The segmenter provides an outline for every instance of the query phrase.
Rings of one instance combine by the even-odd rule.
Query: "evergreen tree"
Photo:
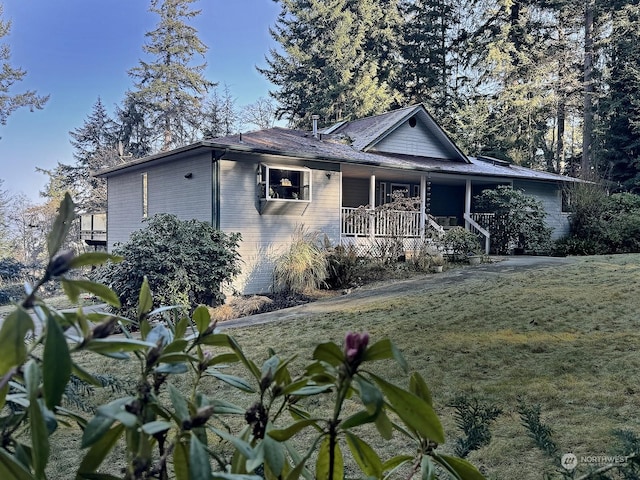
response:
[[[280,44],[281,49],[272,49],[267,60],[268,68],[258,69],[272,83],[279,88],[270,94],[279,102],[278,118],[286,117],[293,127],[309,127],[311,114],[319,114],[325,123],[380,113],[389,109],[399,100],[399,96],[389,85],[397,70],[397,27],[399,20],[397,2],[388,0],[278,0],[282,8],[275,26],[271,30],[272,37]]]
[[[67,164],[59,162],[53,170],[40,170],[50,177],[49,184],[42,196],[55,201],[61,192],[68,191],[73,195],[76,203],[82,210],[90,212],[99,212],[106,211],[106,184],[104,180],[93,177],[92,173],[122,162],[118,149],[118,139],[119,127],[109,116],[101,100],[99,98],[94,105],[92,111],[84,122],[82,126],[70,132],[71,142],[74,149],[74,164]]]
[[[448,109],[448,92],[451,76],[452,67],[449,63],[448,53],[451,47],[450,30],[455,27],[454,16],[455,8],[450,0],[405,0],[402,4],[404,19],[402,34],[402,69],[398,79],[398,89],[404,91],[405,97],[408,103],[424,103],[430,112],[442,120]]]
[[[141,158],[152,153],[151,137],[152,138],[152,130],[147,121],[142,107],[136,100],[134,94],[128,91],[123,101],[122,106],[118,106],[116,110],[117,121],[119,125],[119,130],[117,136],[119,142],[118,147],[120,156],[125,159],[130,158]]]
[[[28,90],[22,93],[12,94],[9,93],[12,86],[23,79],[27,72],[19,68],[15,68],[10,65],[11,52],[9,46],[5,44],[0,44],[0,125],[5,125],[9,116],[17,109],[23,107],[29,107],[32,111],[35,109],[42,109],[49,97],[47,96],[38,96],[35,91]],[[0,5],[0,39],[9,34],[11,25],[9,21],[2,21],[3,9],[2,3]]]
[[[140,60],[140,65],[131,69],[128,74],[135,80],[136,91],[131,94],[142,111],[148,118],[149,125],[158,136],[162,150],[186,144],[195,139],[199,124],[202,101],[209,88],[215,85],[202,75],[207,63],[196,65],[192,63],[195,55],[205,56],[207,48],[199,39],[195,28],[186,23],[201,12],[189,9],[194,0],[152,0],[150,11],[159,15],[160,20],[155,30],[147,33],[148,42],[142,49],[153,58],[148,62]]]
[[[240,114],[236,108],[235,103],[235,99],[232,95],[229,87],[225,84],[222,94],[218,94],[217,87],[205,101],[202,115],[203,119],[201,128],[205,138],[213,138],[225,136],[237,133]]]
[[[618,188],[636,193],[640,193],[640,45],[637,32],[640,31],[640,5],[630,3],[615,10],[612,14],[612,23],[611,38],[607,54],[608,75],[606,83],[608,87],[606,93],[599,106],[599,125],[596,151],[601,175],[613,181]]]

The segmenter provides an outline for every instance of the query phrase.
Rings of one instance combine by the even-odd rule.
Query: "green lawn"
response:
[[[640,255],[586,257],[573,264],[520,272],[511,272],[481,280],[471,278],[417,295],[403,295],[390,300],[369,302],[357,308],[231,331],[251,358],[261,361],[266,358],[268,345],[284,356],[297,353],[300,359],[308,359],[318,341],[332,340],[340,342],[347,330],[368,331],[373,340],[390,337],[404,354],[411,368],[420,372],[432,388],[435,406],[443,421],[448,440],[441,448],[448,451],[459,433],[450,403],[462,394],[499,407],[504,411],[493,425],[493,442],[470,455],[469,459],[492,479],[542,479],[545,472],[561,479],[557,473],[559,456],[569,451],[581,456],[609,454],[616,443],[611,433],[615,429],[628,429],[640,434]],[[559,448],[557,459],[552,459],[537,449],[520,421],[517,410],[519,400],[529,404],[541,404],[543,421],[554,430],[553,437]],[[78,432],[63,429],[54,434],[55,453],[50,472],[65,472],[70,458],[78,454]],[[407,379],[393,362],[380,362],[378,371],[395,381],[406,384]],[[122,375],[120,364],[100,360],[87,362],[87,369]],[[390,444],[374,443],[385,459],[406,447],[392,440]],[[213,396],[228,390],[211,383],[208,393]],[[50,478],[70,478],[58,473]],[[325,409],[321,403],[308,408]]]

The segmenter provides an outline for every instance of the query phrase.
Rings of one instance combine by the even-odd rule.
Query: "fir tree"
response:
[[[275,26],[271,30],[272,37],[280,44],[281,49],[272,49],[267,60],[268,68],[258,68],[278,89],[270,93],[279,103],[278,118],[286,117],[292,126],[309,127],[311,114],[319,114],[325,123],[380,113],[387,110],[399,100],[399,96],[390,85],[397,69],[397,27],[399,20],[397,2],[384,0],[279,0],[282,8]]]
[[[630,3],[614,11],[612,17],[612,33],[607,56],[608,72],[606,96],[600,101],[599,111],[600,115],[597,154],[601,175],[613,181],[619,189],[639,193],[640,189],[640,47],[637,34],[640,28],[640,6]]]
[[[140,65],[131,69],[128,74],[135,79],[136,91],[132,92],[133,97],[148,118],[149,125],[158,136],[162,151],[194,141],[198,128],[202,101],[209,88],[215,85],[202,75],[207,63],[195,65],[192,61],[196,55],[204,56],[208,48],[199,39],[195,28],[186,23],[197,16],[201,11],[191,10],[190,5],[196,0],[152,0],[150,11],[159,15],[160,21],[154,30],[146,34],[148,41],[142,49],[153,58],[149,62],[141,60]]]
[[[23,107],[29,107],[32,111],[35,109],[41,109],[48,100],[49,96],[38,96],[35,91],[28,90],[22,93],[10,93],[11,87],[17,82],[22,81],[26,73],[23,69],[12,67],[10,63],[11,54],[9,45],[4,44],[0,44],[0,125],[5,125],[9,116],[17,109]],[[11,25],[9,21],[2,21],[3,8],[0,3],[0,39],[9,34]]]

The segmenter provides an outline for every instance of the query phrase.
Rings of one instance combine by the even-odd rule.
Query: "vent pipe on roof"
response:
[[[315,114],[310,118],[312,118],[313,126],[312,132],[314,138],[318,138],[318,123],[319,115]]]

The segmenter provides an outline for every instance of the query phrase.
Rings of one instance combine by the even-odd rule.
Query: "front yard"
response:
[[[584,257],[575,263],[525,271],[514,270],[478,279],[471,275],[458,282],[443,282],[440,287],[371,301],[358,305],[254,327],[238,329],[232,332],[249,356],[260,362],[267,358],[269,345],[284,357],[297,353],[300,359],[309,359],[316,344],[327,339],[341,342],[346,331],[368,331],[373,341],[387,336],[400,348],[413,370],[420,371],[432,390],[436,410],[442,417],[448,442],[439,448],[451,452],[456,439],[461,436],[451,404],[462,395],[503,410],[492,427],[492,441],[467,457],[491,479],[542,479],[545,473],[561,479],[559,461],[562,454],[572,452],[579,457],[611,454],[618,442],[611,432],[623,429],[640,435],[640,294],[640,255]],[[62,427],[52,438],[55,449],[49,471],[54,478],[73,478],[72,473],[65,475],[70,458],[79,454],[79,432]],[[518,413],[519,405],[539,405],[542,422],[553,430],[552,437],[558,448],[554,455],[545,454],[534,444]],[[86,369],[123,377],[120,364],[86,356]],[[405,385],[407,380],[393,361],[375,364],[381,375]],[[211,383],[208,395],[221,395],[238,404],[251,404],[222,385]],[[407,447],[394,440],[389,443],[372,443],[384,459]],[[328,407],[321,403],[306,407],[320,411]],[[578,465],[579,473],[597,465]],[[97,394],[102,402],[109,394]]]

